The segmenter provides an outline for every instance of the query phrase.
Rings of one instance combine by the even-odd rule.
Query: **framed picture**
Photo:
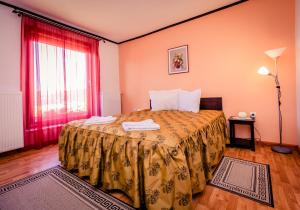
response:
[[[188,57],[188,45],[183,45],[185,46],[181,46],[174,48],[168,49],[168,68],[169,74],[172,74],[185,73],[189,72]]]

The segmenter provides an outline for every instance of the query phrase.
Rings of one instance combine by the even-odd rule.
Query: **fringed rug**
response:
[[[261,203],[274,207],[271,182],[270,169],[269,165],[228,157],[224,156],[215,172],[213,179],[210,182],[210,184],[219,188],[223,189],[254,200]]]
[[[97,209],[104,210],[133,210],[134,208],[96,188],[58,166],[36,174],[6,185],[0,187],[0,210],[31,210],[35,209],[52,210],[93,210]]]

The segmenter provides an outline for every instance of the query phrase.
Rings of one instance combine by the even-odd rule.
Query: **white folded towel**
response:
[[[148,119],[146,120],[134,122],[123,122],[122,124],[130,126],[133,125],[131,126],[138,125],[145,125],[152,124],[155,122],[151,119]]]
[[[149,130],[158,130],[160,129],[160,125],[156,123],[151,119],[147,119],[147,120],[136,122],[124,122],[123,121],[122,126],[125,131],[132,131]]]
[[[108,124],[114,122],[116,119],[116,117],[109,116],[105,117],[93,116],[92,117],[86,120],[84,124],[86,125],[99,124]]]

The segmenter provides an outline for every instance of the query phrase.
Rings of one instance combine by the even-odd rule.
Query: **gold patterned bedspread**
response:
[[[174,111],[161,111],[153,112],[149,110],[134,112],[129,115],[120,115],[114,123],[105,125],[84,125],[84,121],[73,121],[64,126],[59,138],[59,158],[63,166],[69,170],[78,169],[79,176],[89,176],[91,184],[96,185],[99,181],[105,190],[117,189],[121,190],[133,200],[134,207],[138,208],[145,205],[149,209],[191,209],[192,194],[203,191],[207,181],[212,177],[212,173],[223,155],[225,144],[229,141],[225,115],[222,111],[202,110],[198,113]],[[137,131],[125,132],[120,124],[124,121],[139,121],[152,118],[162,129],[154,131]]]

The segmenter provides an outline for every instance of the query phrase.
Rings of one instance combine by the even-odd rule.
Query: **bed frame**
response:
[[[222,97],[210,97],[208,98],[201,98],[200,103],[200,110],[223,110],[222,101]],[[152,108],[151,105],[151,99],[150,102],[150,109]]]

